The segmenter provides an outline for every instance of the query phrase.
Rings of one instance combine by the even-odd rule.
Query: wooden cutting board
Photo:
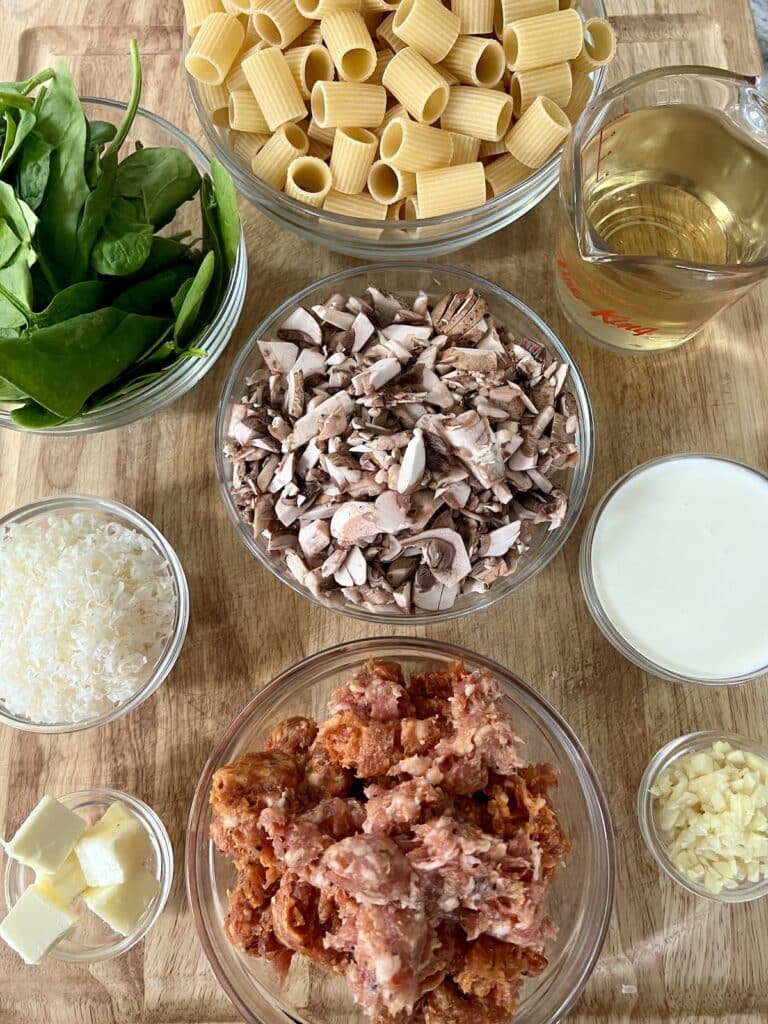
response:
[[[164,413],[128,428],[83,438],[47,438],[0,432],[0,512],[53,493],[81,492],[118,498],[152,519],[175,547],[189,575],[193,615],[185,648],[168,682],[142,708],[112,726],[81,735],[35,737],[0,726],[0,828],[8,837],[44,792],[64,793],[96,783],[137,793],[162,815],[173,841],[177,866],[171,902],[147,940],[121,959],[89,969],[50,962],[40,968],[25,967],[6,947],[0,948],[0,1023],[5,1024],[220,1024],[238,1019],[204,960],[185,899],[182,864],[186,816],[196,781],[212,746],[240,706],[279,669],[330,644],[383,631],[312,607],[257,567],[235,535],[217,491],[212,458],[214,416],[225,375],[253,326],[276,304],[314,279],[354,263],[294,237],[242,204],[250,262],[250,284],[245,313],[226,354],[202,384]],[[694,729],[724,728],[766,739],[767,680],[730,690],[679,687],[649,677],[620,658],[597,631],[582,601],[576,564],[581,528],[577,529],[563,551],[541,576],[503,603],[470,619],[429,629],[430,636],[488,653],[533,683],[564,715],[587,746],[605,788],[617,836],[616,902],[612,926],[600,961],[570,1022],[756,1022],[768,1020],[767,903],[724,908],[689,896],[660,874],[642,843],[634,812],[635,792],[647,760],[663,742]],[[758,290],[714,323],[696,342],[664,357],[619,358],[576,339],[555,306],[551,269],[554,196],[495,237],[445,260],[497,280],[531,304],[563,336],[581,367],[594,405],[597,439],[595,474],[586,515],[607,486],[632,466],[663,453],[695,449],[728,454],[768,469],[768,290]],[[127,40],[136,37],[142,50],[145,78],[143,102],[201,140],[182,74],[181,3],[156,0],[1,0],[0,80],[20,79],[60,58],[71,63],[81,93],[123,98],[128,92]],[[612,79],[660,65],[702,63],[754,74],[759,70],[759,56],[747,0],[608,0],[621,45]]]

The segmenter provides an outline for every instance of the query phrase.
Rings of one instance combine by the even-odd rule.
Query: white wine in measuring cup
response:
[[[729,91],[713,88],[706,74],[674,69],[636,77],[604,95],[585,113],[563,155],[555,273],[557,295],[564,312],[578,329],[596,342],[625,351],[653,351],[675,347],[694,335],[713,317],[768,274],[768,106],[749,80],[719,72],[710,76],[728,84]],[[657,98],[667,100],[655,106],[651,86],[666,81]],[[724,110],[704,100],[723,102]]]

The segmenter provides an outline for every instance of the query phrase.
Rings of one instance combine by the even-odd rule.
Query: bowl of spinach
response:
[[[0,83],[0,426],[65,434],[92,432],[124,425],[160,410],[194,386],[207,373],[230,339],[240,315],[245,295],[247,264],[234,187],[227,171],[173,125],[140,107],[141,68],[136,44],[131,45],[133,84],[128,103],[79,97],[66,65],[44,71],[24,82]]]

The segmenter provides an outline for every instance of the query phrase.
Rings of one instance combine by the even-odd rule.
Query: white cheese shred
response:
[[[713,894],[736,888],[743,882],[756,882],[768,873],[768,760],[720,741],[708,749],[695,752],[680,758],[662,773],[650,789],[655,798],[655,820],[673,863],[683,874]]]
[[[3,619],[0,634],[0,702],[8,712],[40,724],[75,723],[97,717],[130,698],[147,682],[172,632],[176,610],[175,585],[166,560],[147,537],[122,524],[86,512],[11,525],[0,534],[0,607]]]

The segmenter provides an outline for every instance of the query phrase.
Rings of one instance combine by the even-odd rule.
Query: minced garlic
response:
[[[681,873],[714,894],[724,889],[733,889],[743,882],[755,882],[768,873],[768,760],[751,752],[734,748],[727,742],[719,741],[709,748],[692,753],[677,760],[657,778],[650,791],[655,798],[655,820],[672,862]]]

